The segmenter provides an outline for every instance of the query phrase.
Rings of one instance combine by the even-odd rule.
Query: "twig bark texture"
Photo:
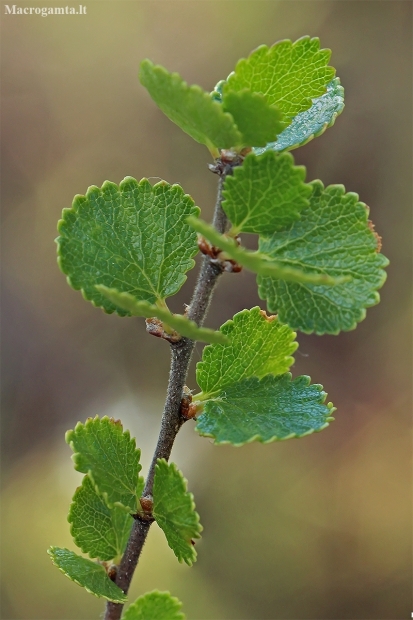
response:
[[[184,337],[175,343],[171,343],[171,365],[167,393],[158,440],[143,492],[143,497],[152,497],[155,468],[158,459],[163,458],[168,461],[178,432],[186,420],[180,413],[180,409],[183,392],[195,343],[194,341]],[[222,265],[216,262],[212,262],[209,256],[204,257],[187,316],[201,327],[207,313],[212,297],[213,292],[219,278],[223,271]],[[147,519],[137,516],[134,521],[129,540],[116,575],[115,582],[123,591],[127,593],[143,547],[153,519]],[[237,160],[224,163],[219,160],[211,169],[219,175],[218,192],[213,221],[214,227],[222,234],[226,232],[228,221],[222,207],[222,193],[225,177],[232,173],[232,168],[240,164]],[[123,604],[108,602],[106,608],[104,620],[119,620],[122,614]]]

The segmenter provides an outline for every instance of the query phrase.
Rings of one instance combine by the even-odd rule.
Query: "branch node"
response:
[[[166,340],[171,343],[175,343],[181,340],[181,335],[174,330],[167,332],[163,323],[160,319],[154,317],[146,319],[146,331],[153,336],[161,338]]]
[[[153,500],[152,496],[144,496],[139,499],[139,501],[142,509],[145,516],[148,516],[152,517],[153,505]]]
[[[198,246],[202,254],[210,257],[210,261],[211,263],[220,267],[222,271],[237,273],[241,272],[244,267],[232,259],[228,258],[226,253],[219,248],[211,244],[205,237],[198,235]],[[233,238],[237,245],[240,245],[240,239],[238,235]]]
[[[192,393],[190,389],[185,385],[183,391],[183,393],[180,408],[180,414],[182,418],[186,421],[190,419],[193,419],[197,411],[197,407],[195,403],[192,403]]]
[[[131,515],[135,520],[150,524],[154,522],[155,520],[152,513],[153,507],[153,501],[151,497],[146,496],[139,499],[142,510],[136,513]]]
[[[231,174],[234,167],[241,165],[246,155],[252,150],[248,147],[239,152],[229,149],[224,149],[220,151],[220,157],[216,159],[214,164],[208,164],[209,170],[215,174],[218,174],[221,178]]]

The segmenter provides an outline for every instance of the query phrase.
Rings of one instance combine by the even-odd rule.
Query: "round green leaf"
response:
[[[232,224],[231,233],[235,235],[241,232],[264,234],[271,234],[275,231],[284,228],[298,218],[301,210],[309,205],[308,199],[312,192],[312,187],[304,182],[306,171],[304,166],[294,166],[294,159],[289,153],[278,155],[272,151],[269,151],[258,157],[252,153],[245,158],[243,165],[235,168],[232,176],[226,178],[223,194],[224,200],[222,206]]]
[[[244,310],[236,314],[233,318],[220,327],[220,331],[230,339],[228,344],[214,344],[203,348],[202,361],[198,362],[196,371],[197,381],[202,391],[200,395],[194,396],[195,400],[205,400],[220,392],[227,386],[253,376],[260,378],[270,373],[276,375],[285,373],[295,361],[292,355],[299,345],[295,341],[296,334],[286,325],[281,324],[275,316],[268,317],[259,307],[255,307],[250,310]]]
[[[127,597],[123,592],[108,576],[105,569],[102,565],[82,557],[67,549],[55,547],[51,547],[48,551],[53,563],[58,567],[60,571],[73,581],[84,588],[90,593],[98,597],[102,597],[116,603],[126,603]]]
[[[254,377],[247,378],[228,386],[217,396],[205,402],[201,415],[197,416],[196,430],[203,436],[212,437],[217,445],[227,443],[238,446],[255,441],[265,443],[297,437],[302,437],[328,427],[334,409],[331,403],[324,405],[326,396],[320,385],[310,385],[310,377],[302,376],[292,381],[290,372],[280,376],[268,375],[261,379]]]
[[[268,104],[277,106],[287,118],[291,119],[299,113],[304,111],[311,107],[313,98],[320,96],[325,93],[327,84],[331,81],[335,73],[335,69],[327,66],[332,51],[326,49],[320,50],[319,39],[305,36],[293,43],[289,40],[284,40],[277,43],[270,48],[265,45],[259,47],[246,59],[242,59],[237,63],[235,71],[231,73],[223,87],[224,99],[228,91],[241,91],[245,89],[261,94],[266,98]]]
[[[115,312],[124,317],[128,312],[114,305],[96,289],[95,285],[99,284],[132,294],[138,299],[162,305],[165,298],[175,294],[186,280],[185,273],[195,265],[193,257],[198,251],[196,235],[184,220],[190,215],[198,215],[199,211],[191,197],[185,194],[179,185],[170,185],[163,181],[152,186],[146,178],[139,181],[127,176],[119,186],[107,181],[100,189],[94,186],[90,187],[85,196],[75,196],[72,208],[63,210],[62,218],[59,222],[58,255],[59,264],[74,289],[81,290],[85,298],[109,313]]]
[[[386,275],[383,269],[389,262],[380,252],[380,239],[367,219],[369,211],[365,204],[358,201],[358,195],[352,192],[346,193],[343,185],[333,185],[325,188],[320,181],[314,181],[310,207],[301,212],[301,218],[286,230],[260,240],[260,251],[281,264],[293,268],[298,266],[308,272],[325,273],[334,277],[351,276],[351,280],[331,287],[307,283],[289,282],[266,276],[258,276],[259,294],[262,299],[266,299],[269,311],[277,312],[281,321],[306,333],[336,334],[341,330],[352,330],[365,316],[367,308],[380,302],[377,290],[383,285]]]
[[[122,617],[122,620],[185,620],[185,615],[179,611],[183,604],[175,597],[171,596],[169,592],[152,591],[141,596],[130,606]]]
[[[165,535],[169,545],[180,562],[184,561],[190,566],[196,559],[196,553],[193,540],[199,538],[202,527],[199,521],[199,516],[196,512],[192,494],[187,492],[187,483],[182,474],[173,463],[169,464],[163,459],[158,459],[155,470],[153,493],[153,516]]]

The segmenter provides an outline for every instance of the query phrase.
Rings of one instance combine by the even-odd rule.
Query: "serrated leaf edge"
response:
[[[250,309],[244,309],[234,315],[232,319],[227,320],[219,329],[220,332],[224,328],[228,328],[232,326],[236,327],[237,323],[241,321],[244,316],[248,315],[257,309],[261,312],[263,312],[259,306],[255,306]],[[291,330],[291,335],[292,337],[290,343],[292,347],[291,355],[287,356],[283,360],[291,365],[295,363],[295,359],[292,355],[298,348],[299,344],[296,340],[297,332],[293,330],[286,324],[280,322],[276,314],[267,318],[271,319],[272,318],[278,321],[281,327],[284,326]],[[207,400],[212,399],[213,395],[222,391],[226,385],[217,392],[211,392],[205,393],[201,391],[193,396],[193,404],[200,403],[204,404]],[[207,345],[203,351],[203,355],[206,350],[211,348],[212,345]],[[204,362],[203,356],[202,359],[196,364],[198,365]],[[253,374],[252,376],[258,376]]]
[[[334,125],[337,118],[343,112],[345,107],[344,98],[344,89],[338,76],[332,79],[337,82],[337,87],[342,93],[343,102],[342,106],[338,111],[334,112],[330,120],[324,123],[324,124],[318,131],[313,133],[303,140],[295,144],[279,150],[275,148],[276,141],[268,143],[265,147],[252,147],[255,154],[260,155],[268,150],[272,150],[277,153],[283,153],[291,151],[305,145],[315,138],[321,136],[326,130]],[[305,114],[310,111],[311,107],[310,108],[297,114],[292,120],[288,128],[294,120],[296,118],[301,114]],[[319,97],[312,99],[313,104],[326,95],[328,93],[325,93]],[[274,146],[269,146],[270,144]]]
[[[270,46],[263,44],[252,50],[248,56],[237,61],[235,68],[224,81],[222,88],[222,98],[225,94],[225,88],[228,83],[230,77],[235,74],[236,75],[237,68],[248,61],[253,54],[260,50],[266,49],[267,54],[278,45],[287,43],[291,44],[291,48],[295,47],[305,40],[312,42],[317,40],[318,46],[318,52],[325,52],[327,57],[326,62],[326,68],[330,66],[328,64],[330,60],[332,52],[330,48],[320,48],[320,41],[319,37],[310,37],[309,35],[305,35],[292,42],[292,39],[283,39]],[[307,111],[311,107],[313,100],[310,98],[305,99],[309,104],[307,108],[298,113]],[[334,75],[329,80],[325,86],[335,78],[335,67],[329,67],[334,70]],[[291,122],[294,117],[291,117],[288,127]],[[215,91],[216,86],[212,92],[213,93],[220,91]],[[287,119],[288,118],[285,114],[283,118]]]
[[[194,203],[194,207],[198,212],[196,216],[199,217],[200,209],[195,204],[192,197],[188,194],[185,194],[181,185],[177,184],[170,184],[166,181],[162,180],[153,185],[145,176],[138,182],[134,177],[126,176],[118,185],[111,181],[105,180],[101,187],[93,185],[89,186],[85,194],[76,194],[73,199],[71,207],[62,209],[62,217],[58,220],[57,229],[59,233],[62,226],[65,222],[66,215],[70,213],[77,215],[81,202],[88,200],[91,194],[97,190],[101,195],[103,190],[109,187],[115,188],[119,191],[122,191],[122,185],[129,183],[135,183],[136,187],[143,186],[147,184],[150,186],[152,191],[159,187],[163,187],[167,186],[170,189],[181,190],[183,194],[183,198],[188,198]],[[115,314],[122,318],[130,315],[119,312],[116,308],[109,310],[104,308],[89,297],[87,293],[83,287],[78,287],[73,284],[71,276],[65,271],[62,264],[62,260],[60,240],[63,237],[59,234],[55,241],[57,245],[57,259],[58,265],[61,271],[66,277],[67,282],[72,289],[76,291],[80,291],[84,299],[89,302],[95,307],[100,309],[106,314]],[[190,271],[195,265],[195,261],[191,257],[192,264],[187,271]],[[194,246],[193,257],[199,252],[198,248]],[[188,278],[184,272],[182,286]],[[164,302],[164,299],[158,297],[159,302]]]
[[[139,482],[142,478],[139,473],[142,469],[142,466],[140,462],[141,452],[140,448],[136,448],[136,439],[130,435],[130,430],[124,430],[123,425],[120,420],[116,420],[107,416],[100,418],[97,414],[94,418],[90,417],[83,423],[79,421],[73,429],[66,431],[65,436],[65,441],[73,451],[71,458],[74,464],[75,470],[88,476],[94,486],[96,493],[102,498],[109,509],[116,507],[122,508],[127,512],[136,512],[136,507],[133,508],[125,505],[120,502],[109,502],[107,492],[101,492],[94,479],[92,469],[85,472],[77,469],[78,463],[78,457],[81,453],[75,451],[71,438],[78,428],[90,426],[96,421],[112,421],[113,424],[119,426],[122,430],[122,434],[126,435],[128,440],[134,444],[134,448],[139,454],[139,461],[138,478],[136,488],[139,489]]]
[[[195,517],[197,531],[193,534],[193,538],[201,538],[201,532],[203,531],[203,527],[200,521],[200,517],[197,511],[194,499],[194,495],[188,491],[188,481],[182,473],[175,463],[169,463],[164,459],[158,459],[155,468],[155,477],[156,475],[156,471],[159,471],[159,463],[164,463],[176,473],[178,473],[181,481],[184,492],[190,498],[191,504],[191,509]],[[188,559],[180,558],[176,555],[175,550],[170,545],[168,540],[165,535],[168,545],[172,550],[180,563],[184,562],[190,567],[196,560],[197,556],[197,552],[193,545],[189,542],[188,545],[192,552],[192,561]],[[162,531],[163,531],[156,518],[155,506],[152,515]],[[154,507],[156,501],[154,496]]]
[[[245,158],[243,166],[235,167],[232,176],[229,176],[223,189],[222,194],[223,198],[222,207],[225,213],[225,204],[228,199],[231,192],[231,186],[237,183],[237,178],[241,177],[241,181],[244,181],[243,177],[246,173],[245,163],[249,164],[255,158],[264,162],[271,157],[274,162],[279,158],[289,162],[291,168],[297,175],[296,185],[301,188],[308,187],[311,183],[305,183],[306,171],[306,167],[302,165],[295,165],[294,156],[287,151],[277,152],[273,150],[267,150],[259,154],[252,152],[248,154]],[[234,236],[243,232],[243,224],[250,219],[249,213],[242,223],[236,226],[232,225],[230,233]],[[302,200],[306,200],[307,204],[302,206],[299,212],[295,213],[294,221],[300,219],[300,212],[309,206],[310,192],[306,197],[302,196]],[[273,229],[268,235],[274,233]],[[251,233],[254,234],[261,234],[259,233]],[[283,229],[279,227],[278,230]]]
[[[70,525],[70,533],[75,544],[83,553],[88,555],[92,560],[95,559],[103,561],[108,561],[116,558],[119,556],[115,555],[108,559],[103,559],[93,555],[79,543],[78,536],[74,532],[73,511],[75,508],[75,498],[76,494],[82,487],[84,480],[83,478],[82,484],[77,487],[71,501],[69,508],[69,512],[67,516],[67,520]],[[132,511],[116,501],[113,505],[108,505],[107,500],[100,492],[94,481],[89,474],[85,474],[84,478],[89,478],[90,481],[97,495],[103,502],[110,511],[115,507],[123,509],[126,514],[126,512],[130,513]],[[145,482],[143,478],[139,476],[140,481]]]
[[[112,581],[108,577],[108,581],[118,588],[120,592],[123,596],[116,599],[108,596],[97,594],[90,589],[84,585],[78,580],[68,575],[66,571],[55,562],[53,555],[54,550],[58,549],[71,552],[68,548],[63,548],[52,546],[46,550],[51,559],[53,564],[70,580],[85,589],[89,593],[99,598],[104,598],[107,600],[117,603],[123,604],[127,601],[127,597],[119,587]],[[87,558],[84,558],[81,556],[77,556],[90,562],[92,561]],[[97,561],[95,565],[98,565]]]
[[[179,78],[181,88],[184,90],[191,91],[198,94],[202,94],[207,99],[220,105],[211,95],[200,86],[195,84],[189,85],[178,72],[169,72],[166,68],[159,64],[155,64],[148,59],[144,59],[141,63],[141,68],[145,63],[150,63],[152,70],[157,70],[161,71],[169,76],[173,79]],[[242,135],[237,126],[232,115],[228,112],[224,111],[221,105],[221,111],[231,122],[235,132],[237,132],[239,136],[237,144],[229,145],[225,146],[221,145],[214,145],[207,137],[205,142],[199,142],[205,145],[210,151],[214,158],[219,157],[219,148],[230,148],[242,143]],[[139,78],[142,85],[146,88],[145,84],[142,82],[140,73]],[[156,104],[165,114],[169,118],[156,101]],[[180,129],[189,135],[187,132],[180,127]],[[191,138],[198,142],[192,135]]]
[[[311,429],[301,434],[291,433],[287,436],[280,438],[275,435],[271,439],[264,440],[260,434],[256,434],[251,438],[244,442],[234,443],[227,440],[223,440],[217,441],[213,435],[209,433],[200,432],[196,424],[195,431],[202,437],[212,438],[214,445],[230,445],[234,447],[241,447],[255,441],[264,444],[268,444],[277,441],[283,441],[294,438],[299,439],[312,434],[320,432],[329,426],[331,421],[335,421],[331,416],[331,414],[338,409],[330,402],[327,403],[328,412],[326,415],[326,423],[317,429]],[[317,402],[320,404],[324,404],[328,394],[324,390],[322,384],[312,384],[312,387],[317,388],[322,398]],[[290,381],[295,382],[294,381],[306,379],[306,386],[308,387],[311,383],[311,377],[307,375],[301,375],[293,380],[292,379],[292,374],[288,372],[284,374],[289,376]],[[203,401],[200,405],[200,410],[201,412],[207,401]],[[262,380],[269,376],[277,376],[270,373],[259,380]],[[212,400],[222,400],[218,397],[209,399]],[[202,413],[201,413],[196,417],[199,418]],[[198,404],[195,400],[194,405]],[[230,386],[226,386],[227,390]]]
[[[175,596],[171,595],[169,591],[161,591],[156,589],[145,593],[137,598],[125,611],[125,613],[122,617],[122,620],[124,620],[130,608],[137,604],[140,600],[149,595],[153,594],[168,595],[169,597],[174,603],[179,604],[180,608],[183,606],[182,602]],[[177,613],[181,616],[180,620],[185,620],[186,617],[184,613],[179,610]]]
[[[376,252],[381,259],[381,265],[378,265],[378,269],[381,279],[376,288],[371,290],[373,297],[372,301],[361,307],[358,316],[351,325],[351,326],[345,329],[340,328],[336,330],[322,330],[304,329],[288,322],[284,316],[283,321],[293,329],[306,334],[327,335],[337,335],[343,331],[352,331],[357,328],[357,325],[365,319],[367,313],[367,309],[376,305],[380,302],[380,295],[378,292],[384,284],[387,278],[387,274],[384,270],[390,263],[389,259],[381,253],[380,238],[376,232],[368,225],[373,223],[369,219],[370,208],[363,202],[359,200],[359,195],[355,192],[346,192],[346,187],[342,184],[331,184],[325,187],[321,180],[317,179],[310,182],[315,191],[318,189],[324,192],[335,189],[340,190],[341,194],[347,196],[353,196],[356,200],[354,207],[361,205],[365,211],[365,219],[366,227],[370,229],[371,234],[376,238],[377,247]],[[263,292],[263,287],[259,279],[261,274],[257,274],[258,294],[261,299],[266,302],[270,312],[280,312],[268,305],[268,301]],[[295,282],[302,287],[312,283],[305,283]],[[296,222],[294,222],[289,226],[293,226]]]

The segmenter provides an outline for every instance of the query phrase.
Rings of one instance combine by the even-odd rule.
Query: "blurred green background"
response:
[[[182,600],[189,620],[334,619],[400,619],[410,617],[410,499],[410,326],[411,136],[412,3],[400,1],[190,0],[86,1],[87,16],[10,16],[2,10],[3,234],[2,582],[2,620],[76,620],[98,618],[105,604],[66,579],[52,566],[45,549],[51,544],[73,548],[65,516],[80,475],[73,471],[63,432],[88,416],[116,416],[135,434],[147,469],[155,443],[168,376],[169,354],[167,343],[146,335],[143,320],[106,316],[68,287],[56,264],[54,238],[61,209],[70,206],[73,196],[108,179],[117,183],[125,176],[161,178],[182,185],[202,209],[206,220],[212,215],[217,178],[208,171],[209,152],[175,127],[155,106],[137,80],[138,64],[146,56],[209,90],[257,45],[305,35],[320,36],[322,46],[333,49],[332,62],[346,90],[346,108],[332,129],[294,153],[297,162],[308,167],[307,179],[320,178],[326,183],[342,183],[367,203],[391,263],[380,306],[371,309],[356,331],[322,338],[300,335],[293,375],[310,374],[314,382],[322,383],[337,408],[336,421],[324,432],[299,440],[240,448],[216,447],[196,435],[188,422],[179,436],[172,457],[189,480],[205,530],[198,548],[199,560],[192,569],[178,564],[159,530],[153,526],[132,586],[132,597],[154,588],[168,589]],[[244,308],[260,304],[253,275],[245,273],[224,275],[206,324],[215,328]],[[180,294],[171,300],[171,308],[179,312],[190,297],[197,269],[193,270]],[[30,2],[18,6],[59,6],[59,2]],[[193,368],[203,347],[197,344]],[[188,386],[195,388],[193,369]]]

